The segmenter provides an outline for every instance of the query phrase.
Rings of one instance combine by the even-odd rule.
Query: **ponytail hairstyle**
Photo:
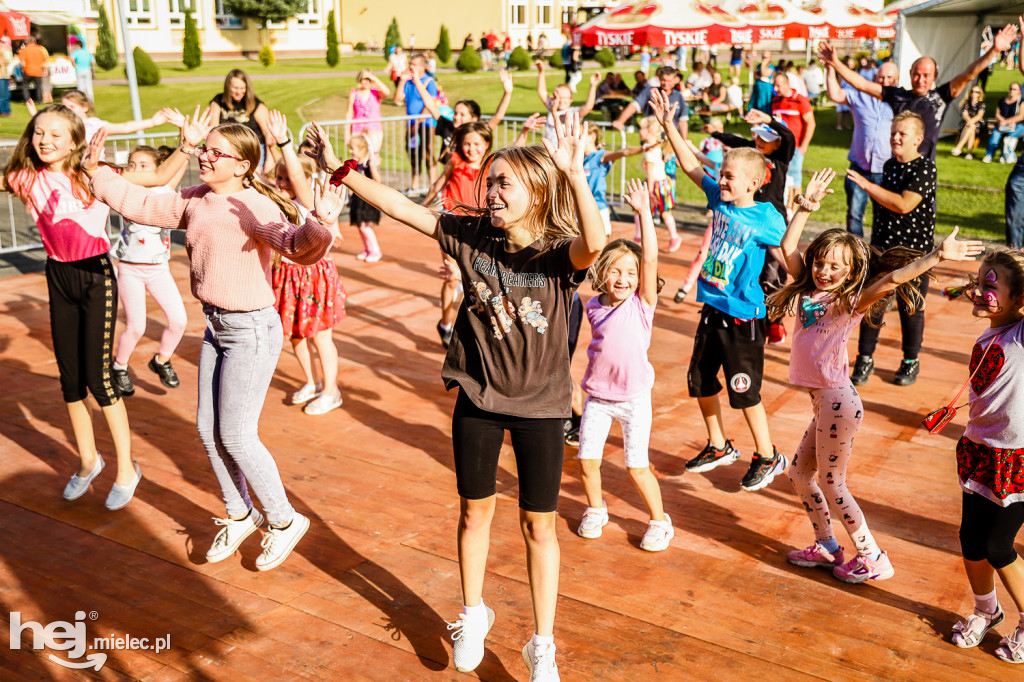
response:
[[[5,188],[27,203],[30,201],[30,194],[40,171],[45,169],[46,165],[38,158],[33,142],[34,132],[41,116],[59,116],[67,124],[71,140],[71,151],[64,160],[61,169],[71,180],[73,196],[87,206],[91,206],[94,199],[88,187],[88,178],[80,169],[86,150],[84,122],[69,108],[60,104],[55,104],[42,109],[30,120],[18,141],[3,172],[3,183]]]
[[[213,129],[225,138],[232,148],[237,153],[241,160],[249,162],[249,167],[242,179],[244,187],[251,187],[273,201],[287,217],[288,221],[294,224],[301,224],[298,212],[293,202],[275,188],[255,177],[260,159],[260,143],[256,135],[248,126],[238,123],[226,123],[218,126]]]
[[[595,263],[588,270],[587,275],[594,290],[602,294],[608,293],[605,287],[605,282],[609,268],[624,254],[632,254],[636,260],[638,273],[641,273],[643,252],[641,245],[631,240],[623,239],[616,239],[605,246]],[[660,293],[665,283],[664,279],[658,276],[657,281],[657,292]]]
[[[493,145],[493,132],[488,124],[477,121],[471,121],[460,126],[455,130],[452,141],[451,148],[453,153],[457,154],[463,161],[467,161],[462,155],[462,147],[465,137],[470,133],[475,133],[481,136],[486,143],[487,147],[485,154],[489,153]]]

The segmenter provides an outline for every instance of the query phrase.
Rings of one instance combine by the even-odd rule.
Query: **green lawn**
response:
[[[355,84],[353,75],[309,79],[259,79],[263,73],[314,73],[331,71],[322,60],[283,60],[268,70],[257,62],[242,60],[207,62],[192,75],[218,75],[240,66],[253,76],[257,94],[271,107],[284,111],[294,132],[309,120],[338,120],[344,116],[348,93]],[[937,159],[940,183],[958,187],[940,187],[938,197],[938,231],[946,232],[956,223],[970,233],[993,238],[1003,237],[1003,187],[1010,168],[1002,164],[988,164],[951,157],[949,151],[955,141],[949,136],[940,141]],[[852,133],[835,130],[835,109],[828,107],[816,109],[817,131],[804,166],[806,172],[827,166],[844,171]],[[176,106],[183,111],[191,111],[197,103],[205,105],[220,89],[215,83],[167,83],[139,89],[144,117],[165,105]],[[439,78],[451,101],[469,98],[479,102],[484,112],[493,111],[501,97],[501,86],[495,73],[460,74],[443,72]],[[131,119],[127,86],[97,86],[97,115],[112,122]],[[516,85],[508,115],[525,116],[542,109],[535,92],[536,72],[513,72]],[[836,195],[825,202],[817,220],[842,224],[845,220],[845,203],[841,182],[836,179]],[[1020,74],[997,68],[989,82],[988,109],[991,113],[1012,80],[1020,80]],[[17,138],[29,119],[21,103],[13,103],[14,116],[0,120],[0,137]],[[362,55],[344,58],[334,72],[347,73],[370,66],[383,78],[384,59]],[[702,193],[685,180],[679,183],[679,201],[689,204],[702,204]],[[628,74],[626,81],[631,83],[637,60],[621,62],[614,69]],[[161,64],[163,75],[188,75],[183,65]],[[562,70],[549,69],[549,88],[562,81]],[[737,122],[728,127],[729,131],[749,136],[746,125]],[[629,159],[629,176],[640,175],[639,159]],[[385,104],[384,115],[404,114],[404,110]],[[693,137],[697,141],[704,135],[694,128]],[[639,136],[631,134],[628,141],[635,144]],[[582,88],[577,101],[585,97]],[[587,68],[585,77],[595,70]]]

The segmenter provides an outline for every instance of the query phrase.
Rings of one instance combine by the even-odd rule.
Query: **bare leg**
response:
[[[441,296],[441,301],[442,313],[440,322],[447,327],[449,327],[454,324],[457,314],[458,309],[456,304],[457,300],[458,284],[458,280],[445,280],[442,285]]]
[[[963,561],[969,582],[973,593],[979,595],[986,595],[993,591],[995,587],[994,584],[995,570],[986,560],[974,561],[963,559]]]
[[[66,403],[81,462],[78,475],[85,478],[92,470],[96,463],[97,454],[90,408],[82,401]]]
[[[527,551],[527,564],[533,604],[535,627],[534,631],[538,636],[545,637],[552,636],[557,599],[560,558],[560,553],[555,527],[557,515],[553,512],[540,513],[520,510],[520,520]]]
[[[492,496],[481,500],[468,500],[460,497],[460,517],[458,529],[458,543],[459,563],[464,605],[472,607],[481,603],[489,544],[489,532],[496,504],[496,497]]]
[[[1024,612],[1024,559],[1019,557],[1011,564],[996,571],[999,575],[1000,579],[1012,598],[1019,612]]]
[[[666,211],[662,213],[662,220],[668,230],[671,239],[675,239],[677,235],[676,222],[674,216],[671,211]]]
[[[771,457],[773,453],[773,446],[767,421],[767,417],[763,403],[759,403],[756,405],[748,408],[744,408],[742,411],[755,442],[755,448],[757,452],[767,457]]]
[[[333,328],[322,330],[315,335],[313,341],[319,358],[324,391],[337,390],[338,378],[338,355],[337,348],[333,340]]]
[[[706,427],[710,444],[719,450],[725,446],[724,427],[721,414],[721,405],[717,395],[697,399]]]
[[[583,410],[583,406],[586,399],[586,394],[579,385],[578,383],[574,382],[572,384],[572,398],[571,407],[573,414],[578,416],[582,414]]]
[[[602,495],[602,480],[600,470],[602,459],[579,459],[581,480],[587,499],[588,506],[594,508],[600,508],[604,506]]]
[[[649,466],[641,468],[627,468],[628,472],[649,511],[651,519],[658,521],[666,520],[663,508],[659,483]]]
[[[308,339],[303,338],[301,339],[291,339],[293,350],[302,370],[306,384],[316,384],[316,378],[314,373]]]
[[[135,471],[131,455],[131,433],[126,408],[123,400],[119,400],[113,404],[102,408],[103,413],[112,437],[117,460],[117,474],[116,483],[125,486],[130,485],[135,479]]]

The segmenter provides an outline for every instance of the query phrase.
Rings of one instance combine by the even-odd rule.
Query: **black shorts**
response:
[[[510,434],[518,472],[520,509],[535,512],[554,512],[557,508],[564,452],[563,418],[524,418],[490,412],[478,408],[460,390],[452,417],[452,432],[455,468],[459,496],[471,500],[485,499],[496,494],[496,480],[499,457],[506,429]]]
[[[690,397],[710,397],[718,394],[723,388],[717,377],[720,369],[724,369],[729,397],[729,405],[736,410],[755,406],[761,402],[760,392],[764,365],[765,327],[763,319],[738,320],[705,303],[702,309],[688,372],[688,388]]]

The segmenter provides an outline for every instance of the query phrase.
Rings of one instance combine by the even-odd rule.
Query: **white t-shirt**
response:
[[[1024,320],[1014,324],[987,330],[978,338],[971,355],[971,372],[981,361],[981,366],[969,383],[969,419],[964,436],[973,442],[1000,449],[1014,449],[1024,447]],[[994,336],[994,341],[986,354],[985,349]]]
[[[543,137],[551,142],[552,144],[557,145],[557,134],[555,128],[555,118],[549,110],[546,118]],[[564,124],[566,116],[570,113],[579,111],[580,107],[576,106],[571,106],[568,110],[558,113],[561,122]]]
[[[657,146],[643,153],[643,159],[649,182],[657,182],[667,179],[663,154],[661,147]]]
[[[727,87],[726,92],[726,101],[731,108],[742,110],[743,108],[743,94],[741,86],[737,84],[732,84]]]

